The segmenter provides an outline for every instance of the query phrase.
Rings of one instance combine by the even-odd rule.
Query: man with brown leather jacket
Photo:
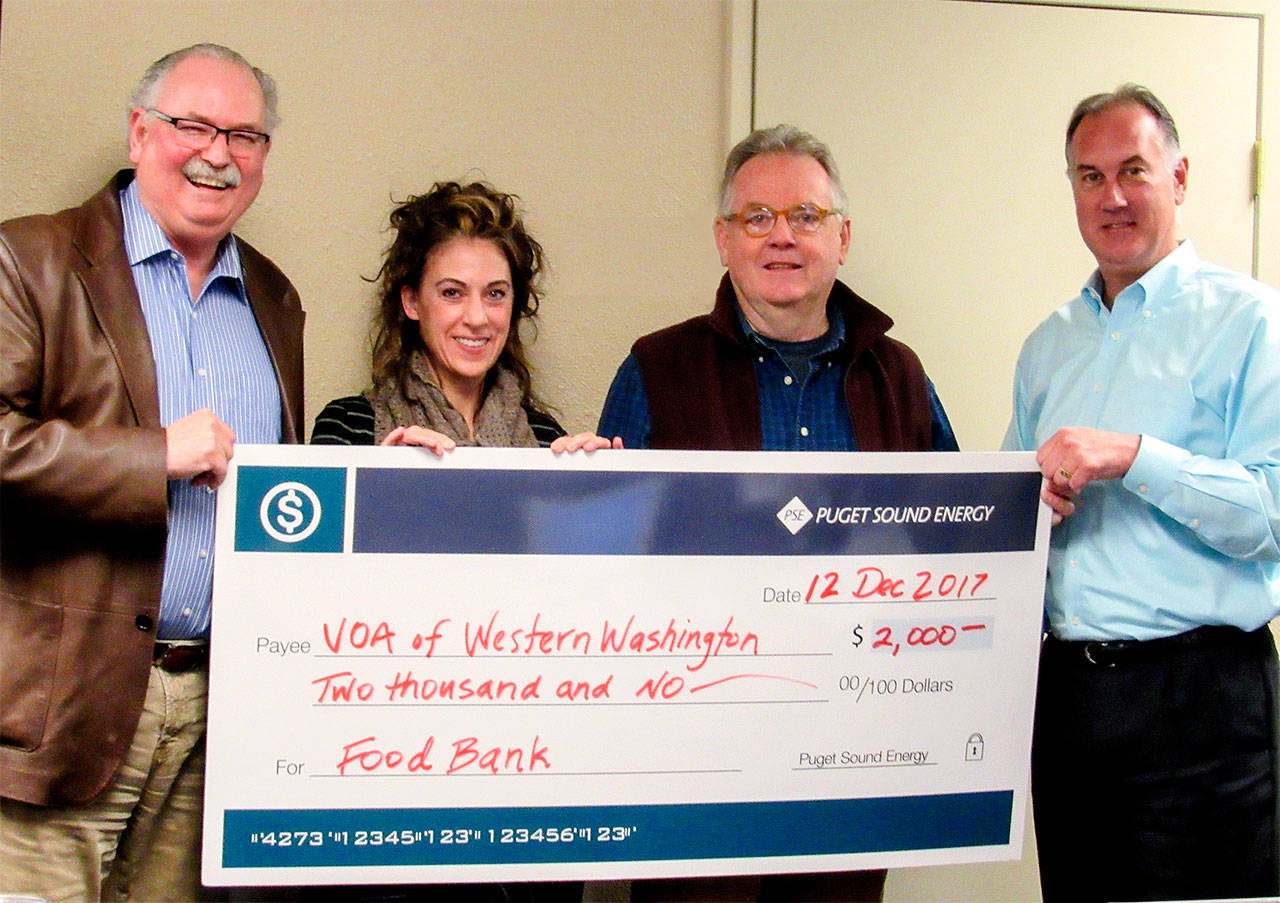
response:
[[[235,442],[295,442],[302,434],[302,310],[295,289],[272,263],[230,231],[258,194],[277,113],[273,81],[228,48],[204,44],[174,52],[151,66],[134,92],[129,120],[129,156],[134,164],[81,206],[49,216],[28,216],[0,226],[0,529],[0,893],[36,893],[52,900],[195,899],[198,895],[214,490],[223,479]]]

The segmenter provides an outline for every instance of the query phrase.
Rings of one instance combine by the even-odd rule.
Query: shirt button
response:
[[[1199,518],[1194,518],[1190,521],[1190,525],[1194,528],[1199,528],[1201,522]]]
[[[1096,393],[1101,393],[1103,390],[1103,386],[1100,384],[1093,386],[1093,391]]]
[[[196,371],[198,375],[203,378],[207,376],[207,372],[205,368],[200,368]]]
[[[1070,567],[1075,568],[1079,566],[1079,563],[1077,559],[1073,559],[1069,561]]]
[[[198,556],[202,559],[207,558],[209,553],[207,549],[199,549]]]
[[[1073,617],[1072,620],[1072,624],[1076,626],[1080,625],[1080,621],[1078,617]]]
[[[1117,340],[1121,337],[1119,332],[1113,332],[1111,335],[1111,339],[1113,340]]]
[[[1147,494],[1149,490],[1147,484],[1141,484],[1137,487],[1140,494]]]
[[[763,355],[757,357],[758,362],[763,363],[765,359]]]
[[[783,379],[784,384],[788,386],[792,385],[793,381],[793,377],[790,375],[786,375]]]
[[[808,437],[809,431],[807,427],[800,427],[800,435],[804,437]]]
[[[206,494],[212,494],[216,491],[214,487],[210,486],[204,486]]]

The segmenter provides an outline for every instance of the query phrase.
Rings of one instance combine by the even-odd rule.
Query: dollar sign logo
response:
[[[263,495],[259,509],[259,521],[268,536],[280,542],[295,543],[305,540],[315,531],[322,517],[322,506],[316,492],[304,483],[291,481],[277,484]]]
[[[855,625],[853,632],[853,637],[852,644],[855,648],[860,646],[861,642],[863,641],[862,630],[862,624]]]
[[[295,489],[290,488],[277,500],[277,507],[280,512],[276,518],[277,525],[291,535],[304,523],[304,517],[302,513],[302,499]]]

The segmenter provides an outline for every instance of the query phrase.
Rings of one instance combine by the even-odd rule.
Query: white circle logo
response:
[[[319,525],[322,511],[321,504],[315,492],[304,484],[296,482],[283,482],[273,487],[265,494],[259,509],[260,521],[267,534],[278,541],[288,543],[300,542],[310,536]],[[304,511],[308,502],[311,509],[309,520]]]

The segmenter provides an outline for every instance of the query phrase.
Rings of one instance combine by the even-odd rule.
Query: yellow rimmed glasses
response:
[[[785,217],[792,231],[803,234],[816,232],[827,217],[842,215],[840,211],[824,209],[812,204],[800,204],[786,210],[778,210],[765,205],[757,205],[749,207],[738,213],[722,217],[727,221],[735,221],[740,223],[747,234],[756,237],[763,237],[771,233],[779,217]]]

